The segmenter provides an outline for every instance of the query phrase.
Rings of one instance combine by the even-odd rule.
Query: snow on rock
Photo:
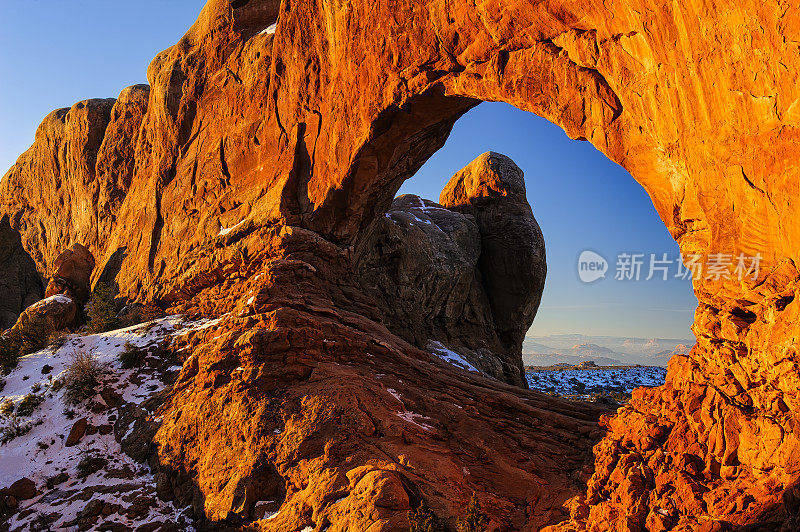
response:
[[[56,294],[49,297],[38,301],[29,306],[29,308],[38,308],[46,306],[48,303],[55,302],[63,304],[69,304],[73,302],[71,298],[63,294]]]
[[[245,223],[246,219],[242,220],[233,226],[227,228],[223,227],[219,230],[218,236],[225,236],[237,229]]]
[[[431,419],[422,415],[405,410],[402,412],[398,412],[396,415],[400,418],[409,423],[417,426],[421,428],[426,431],[434,430],[432,426],[426,423],[416,421],[415,418],[426,420]]]
[[[441,342],[435,341],[429,341],[427,345],[428,349],[435,355],[447,362],[463,369],[473,372],[480,373],[474,366],[465,360],[462,356],[446,347]]]
[[[277,26],[277,22],[270,25],[260,32],[258,33],[261,34],[275,34]]]
[[[113,525],[118,528],[134,529],[144,523],[175,523],[183,530],[191,530],[190,521],[191,509],[179,508],[156,497],[156,480],[146,463],[136,461],[123,450],[127,438],[134,430],[134,422],[126,426],[121,423],[127,409],[139,409],[150,423],[158,424],[159,420],[146,405],[159,404],[149,400],[165,389],[181,367],[169,350],[162,349],[175,336],[210,326],[208,321],[187,322],[177,315],[127,328],[94,335],[68,335],[60,347],[45,349],[21,358],[16,368],[4,377],[5,384],[0,391],[0,404],[14,405],[14,412],[0,415],[0,436],[8,440],[0,446],[0,489],[24,477],[34,481],[39,493],[35,498],[19,502],[18,511],[0,522],[0,530],[71,529],[93,530]],[[91,353],[106,370],[95,396],[77,405],[68,403],[61,383],[74,352]],[[119,357],[127,344],[143,352],[144,363],[132,369],[123,369]],[[88,420],[88,428],[77,445],[66,447],[66,438],[75,422],[82,419]],[[29,415],[17,415],[21,403],[33,397],[40,402]]]

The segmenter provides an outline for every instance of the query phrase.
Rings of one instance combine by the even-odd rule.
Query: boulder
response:
[[[9,331],[13,334],[19,334],[27,338],[33,338],[34,344],[40,336],[43,341],[51,332],[74,328],[79,322],[80,314],[79,307],[71,297],[61,294],[57,294],[39,301],[30,306],[23,312]]]
[[[8,497],[12,497],[18,501],[28,500],[33,498],[37,495],[37,491],[35,483],[27,477],[25,477],[18,480],[8,487],[4,489],[0,490],[0,494]]]
[[[9,222],[9,218],[6,214],[0,220],[0,332],[12,326],[23,311],[30,305],[41,299],[44,294],[42,281],[34,262],[23,248],[19,232],[13,229]]]
[[[88,424],[88,420],[85,418],[81,418],[74,423],[65,441],[64,445],[68,447],[77,445],[81,440],[87,431]]]
[[[442,348],[451,350],[483,373],[518,386],[528,387],[522,369],[522,341],[533,320],[541,298],[546,272],[544,239],[527,201],[522,171],[508,157],[487,152],[453,177],[442,192],[441,205],[409,194],[396,198],[385,215],[377,218],[357,244],[354,255],[354,267],[363,285],[380,303],[387,326],[394,332],[419,347],[438,354]]]
[[[544,288],[547,269],[544,238],[527,199],[523,172],[511,159],[502,154],[488,152],[481,155],[452,177],[441,193],[439,201],[446,208],[473,216],[479,229],[481,240],[480,258],[477,265],[491,309],[497,335],[507,349],[520,353],[520,368],[522,342],[536,315]]]
[[[62,252],[55,260],[53,264],[51,277],[45,293],[45,298],[58,294],[66,295],[82,305],[88,302],[91,292],[91,275],[95,265],[95,259],[91,252],[83,245],[76,243],[71,247]]]

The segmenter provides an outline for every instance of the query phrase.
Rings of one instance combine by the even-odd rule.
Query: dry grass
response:
[[[99,362],[93,354],[82,351],[74,351],[66,368],[63,386],[65,390],[65,398],[68,403],[77,404],[94,395],[102,381],[102,377],[107,371],[105,366]]]

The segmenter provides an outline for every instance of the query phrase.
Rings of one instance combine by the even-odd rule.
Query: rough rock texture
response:
[[[91,292],[90,280],[95,264],[95,259],[89,250],[83,245],[77,243],[57,256],[53,263],[52,272],[45,293],[45,298],[58,294],[64,294],[82,305],[88,302]]]
[[[454,425],[441,435],[419,432],[414,446],[379,450],[370,446],[325,453],[336,445],[329,433],[355,442],[359,424],[335,426],[335,406],[378,387],[380,381],[362,370],[370,361],[417,377],[402,382],[412,390],[448,389],[427,383],[433,378],[465,383],[466,374],[444,366],[421,367],[408,362],[415,350],[364,324],[360,337],[351,324],[367,318],[353,302],[362,298],[344,270],[330,278],[326,261],[314,264],[318,294],[346,289],[326,307],[267,272],[257,281],[242,275],[258,252],[269,250],[271,268],[296,277],[313,271],[283,258],[285,241],[266,245],[260,232],[295,225],[325,238],[307,254],[322,257],[324,245],[347,247],[389,205],[398,188],[444,142],[455,119],[482,100],[505,101],[551,120],[574,138],[585,139],[629,171],[648,191],[660,216],[685,253],[761,255],[761,266],[755,278],[697,278],[696,348],[672,361],[665,386],[641,393],[609,423],[611,431],[597,447],[596,470],[585,496],[572,501],[573,518],[563,529],[719,529],[745,523],[777,521],[797,512],[796,485],[800,476],[798,317],[798,201],[800,125],[800,9],[783,1],[653,3],[640,0],[554,2],[355,2],[277,3],[273,0],[211,0],[184,38],[156,58],[148,70],[148,103],[118,115],[119,128],[111,128],[112,102],[85,102],[47,117],[32,147],[0,182],[0,204],[42,273],[60,250],[76,241],[85,242],[125,296],[222,313],[243,308],[248,282],[263,296],[262,318],[228,316],[192,354],[199,374],[170,402],[160,437],[162,458],[195,480],[210,516],[224,515],[248,497],[235,489],[270,471],[242,442],[242,423],[269,427],[261,382],[279,389],[282,368],[297,375],[284,392],[289,398],[312,397],[291,407],[298,421],[277,444],[275,468],[289,477],[287,515],[297,516],[303,498],[320,513],[339,487],[310,472],[365,465],[374,455],[405,467],[405,451],[446,443],[451,449],[471,437],[469,428]],[[533,529],[559,517],[549,509],[560,497],[522,498],[564,484],[562,475],[541,464],[541,448],[518,447],[542,482],[485,486],[444,465],[414,466],[427,474],[405,492],[430,497],[451,520],[470,490],[505,501],[489,513],[495,520],[521,515],[509,528]],[[477,413],[464,408],[464,420],[484,428],[504,412],[519,438],[534,438],[562,424],[546,412],[563,407],[569,420],[579,416],[576,405],[549,404],[537,393],[510,399],[483,379]],[[129,187],[102,236],[95,221],[100,145],[113,147],[131,169]],[[371,498],[350,498],[354,516],[382,516],[373,529],[391,529],[403,513],[403,497]],[[481,478],[506,475],[505,451],[495,448],[504,429],[491,435],[476,465]],[[591,442],[560,440],[560,435],[540,441],[558,457]],[[531,400],[544,412],[536,424],[515,425]],[[373,423],[368,405],[363,426],[385,426],[387,409]],[[397,481],[386,479],[387,493],[398,494]],[[278,529],[281,513],[262,527]],[[427,408],[418,413],[444,421]],[[236,360],[243,347],[252,359]],[[324,319],[336,329],[322,334]]]
[[[42,298],[44,293],[41,278],[36,269],[36,265],[22,246],[19,233],[11,228],[7,215],[0,218],[0,332],[12,326],[24,309]]]
[[[518,367],[522,373],[521,351],[524,338],[534,319],[541,300],[547,270],[544,238],[527,200],[523,172],[509,157],[493,152],[486,152],[452,177],[441,193],[439,201],[445,207],[474,217],[480,233],[481,253],[477,264],[491,308],[497,334],[505,348],[512,353],[520,353]]]
[[[524,383],[516,363],[503,365],[502,347],[494,333],[494,325],[487,297],[476,268],[481,249],[480,234],[473,217],[445,209],[441,205],[414,195],[396,197],[386,215],[375,219],[355,248],[354,266],[365,290],[379,301],[384,323],[390,330],[421,349],[425,349],[430,342],[437,342],[456,352],[475,367],[488,375],[516,384]]]
[[[600,436],[597,405],[570,403],[458,369],[430,354],[414,348],[379,324],[380,310],[353,282],[349,253],[306,229],[258,229],[248,241],[259,247],[248,263],[227,263],[225,281],[200,291],[195,299],[204,302],[204,312],[231,311],[176,348],[187,357],[170,400],[162,412],[163,422],[155,438],[161,471],[168,471],[175,499],[214,519],[253,520],[281,509],[275,518],[258,523],[263,530],[325,530],[405,530],[408,510],[423,499],[454,528],[473,490],[479,491],[482,504],[500,529],[536,529],[567,516],[561,507],[588,476],[592,442]],[[186,312],[197,307],[191,300],[174,309]],[[223,439],[226,445],[197,445]],[[232,295],[238,304],[228,308]]]
[[[522,171],[508,157],[487,152],[451,178],[440,198],[449,208],[412,195],[396,198],[385,216],[378,217],[358,240],[353,263],[364,286],[379,301],[388,329],[424,350],[435,341],[456,352],[481,371],[510,383],[526,387],[521,355],[522,341],[533,320],[541,298],[546,272],[544,241],[526,198]]]
[[[26,308],[9,331],[13,333],[20,333],[24,336],[31,335],[35,338],[53,331],[60,331],[77,326],[81,316],[78,304],[71,298],[62,294],[58,294],[39,301]]]
[[[138,85],[123,90],[117,100],[85,100],[67,108],[54,111],[39,126],[33,146],[19,158],[17,162],[2,179],[0,186],[0,201],[4,206],[3,211],[9,214],[12,227],[21,233],[23,244],[36,263],[39,272],[43,275],[49,274],[58,255],[76,242],[82,242],[97,257],[104,246],[115,224],[116,215],[125,196],[133,174],[139,129],[147,107],[149,87]]]

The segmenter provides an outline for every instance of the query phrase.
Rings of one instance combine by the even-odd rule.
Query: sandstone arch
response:
[[[228,340],[198,339],[205,364],[179,382],[188,393],[174,403],[158,438],[165,467],[188,470],[206,498],[206,513],[225,518],[244,490],[253,488],[255,451],[225,451],[238,480],[219,488],[220,469],[203,450],[192,449],[188,434],[203,420],[208,437],[222,437],[236,421],[222,412],[222,396],[234,394],[241,412],[267,414],[254,401],[255,385],[240,394],[222,369],[243,357],[262,387],[280,378],[264,368],[265,360],[282,356],[296,394],[314,373],[337,376],[329,357],[349,360],[351,350],[367,351],[370,337],[387,338],[373,307],[347,285],[347,246],[375,213],[386,207],[400,183],[443,143],[454,120],[480,100],[502,100],[551,120],[574,138],[584,138],[626,169],[647,189],[660,216],[685,253],[761,254],[761,276],[745,283],[701,279],[694,285],[699,303],[694,328],[699,343],[689,356],[674,359],[664,388],[642,393],[608,425],[612,428],[599,447],[586,502],[573,504],[573,519],[580,528],[614,519],[638,526],[695,527],[708,520],[743,523],[759,519],[800,476],[797,424],[799,376],[797,353],[797,196],[800,96],[797,83],[800,13],[776,0],[767,2],[661,4],[634,0],[604,2],[417,2],[305,3],[211,0],[188,35],[150,64],[148,102],[117,128],[94,125],[75,129],[71,147],[96,146],[97,135],[131,166],[121,202],[108,202],[115,222],[100,236],[87,223],[65,230],[44,227],[46,195],[19,197],[62,145],[59,135],[42,135],[1,182],[3,211],[25,213],[14,219],[26,248],[43,272],[56,250],[83,239],[100,261],[99,272],[122,247],[128,251],[116,279],[123,294],[210,312],[245,311],[248,290],[258,291],[257,317],[228,319]],[[552,508],[520,489],[497,498],[493,516],[526,503],[528,510],[504,523],[511,527],[541,526]],[[64,183],[96,183],[94,147],[48,170]],[[539,402],[539,426],[577,427],[596,414]],[[300,339],[291,330],[320,321],[348,342],[333,348],[316,332]],[[547,459],[536,466],[560,488],[557,504],[578,490]],[[390,361],[411,350],[392,339],[378,356]],[[328,396],[315,396],[316,413],[342,401],[339,387]],[[65,204],[80,210],[87,193],[76,186],[63,196]],[[287,459],[259,443],[255,428],[247,441],[274,462]],[[300,482],[297,471],[281,462],[278,471]],[[386,486],[406,485],[410,480],[391,476]],[[525,410],[525,397],[502,408]],[[538,453],[556,456],[552,440]],[[435,478],[417,478],[421,486],[437,486]],[[296,492],[290,506],[299,512],[303,503]],[[797,511],[794,497],[778,511]],[[388,512],[389,523],[403,513],[399,506]],[[523,450],[517,433],[506,444]],[[324,514],[320,493],[311,506]],[[325,464],[337,464],[343,455],[333,454]],[[577,454],[567,467],[580,470]],[[585,437],[577,446],[585,450],[592,442]],[[275,34],[265,31],[278,19]]]

